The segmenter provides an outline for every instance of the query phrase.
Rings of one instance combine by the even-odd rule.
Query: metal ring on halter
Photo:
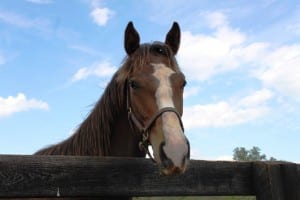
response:
[[[144,151],[149,157],[153,162],[156,162],[149,150],[149,144],[150,146],[149,137],[149,133],[150,132],[146,131],[142,134],[142,140],[139,142],[139,146],[140,150]]]

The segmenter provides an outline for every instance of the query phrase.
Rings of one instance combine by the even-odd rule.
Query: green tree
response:
[[[248,159],[249,154],[248,150],[247,150],[243,147],[237,147],[232,151],[234,152],[233,156],[233,160],[242,161],[247,161]]]
[[[277,160],[273,157],[269,157],[271,158],[268,160],[266,155],[261,153],[261,149],[259,147],[253,146],[252,149],[248,150],[246,148],[242,147],[236,147],[233,151],[233,160],[240,161],[275,161]]]
[[[253,148],[249,150],[249,160],[257,161],[264,160],[264,161],[266,160],[266,156],[265,154],[261,154],[261,151],[259,147],[255,147],[255,145]]]
[[[270,157],[269,161],[277,161],[277,159],[273,157]]]

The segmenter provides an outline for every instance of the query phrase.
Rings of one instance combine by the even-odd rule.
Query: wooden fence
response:
[[[134,158],[110,158],[88,157],[62,156],[29,156],[7,155],[0,155],[0,198],[53,197],[78,197],[119,196],[202,196],[252,195],[256,196],[257,200],[300,200],[300,164],[281,162],[237,162],[215,161],[205,161],[193,160],[191,161],[185,174],[169,177],[160,175],[157,166],[148,159]]]

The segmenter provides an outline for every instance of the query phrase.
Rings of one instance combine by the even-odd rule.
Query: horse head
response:
[[[184,172],[188,162],[190,149],[188,140],[184,134],[184,130],[181,118],[183,111],[183,93],[186,82],[184,74],[180,70],[175,58],[179,48],[180,40],[180,30],[179,25],[175,22],[167,34],[164,42],[157,42],[140,44],[140,37],[131,21],[127,26],[125,32],[124,44],[127,55],[130,71],[127,77],[127,106],[129,119],[133,130],[138,134],[142,134],[142,139],[140,146],[146,150],[148,143],[152,145],[154,159],[160,167],[163,174],[170,175]]]

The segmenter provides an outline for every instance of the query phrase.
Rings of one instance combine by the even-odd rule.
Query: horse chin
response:
[[[166,155],[162,150],[163,145],[154,145],[157,143],[152,143],[153,155],[153,159],[157,164],[159,168],[160,174],[163,175],[167,176],[178,175],[182,174],[185,172],[189,162],[189,156],[186,156],[183,162],[179,165],[175,165],[173,161],[166,156]]]
[[[186,168],[184,165],[184,167],[180,167],[172,166],[171,167],[165,168],[161,167],[160,170],[160,174],[166,176],[171,176],[183,174],[185,172]]]
[[[160,175],[167,176],[172,176],[177,175],[184,174],[187,168],[189,161],[189,159],[187,159],[183,165],[179,167],[174,165],[171,161],[168,165],[165,160],[164,162],[163,160],[163,164],[161,160],[157,160],[155,159],[159,167]]]

